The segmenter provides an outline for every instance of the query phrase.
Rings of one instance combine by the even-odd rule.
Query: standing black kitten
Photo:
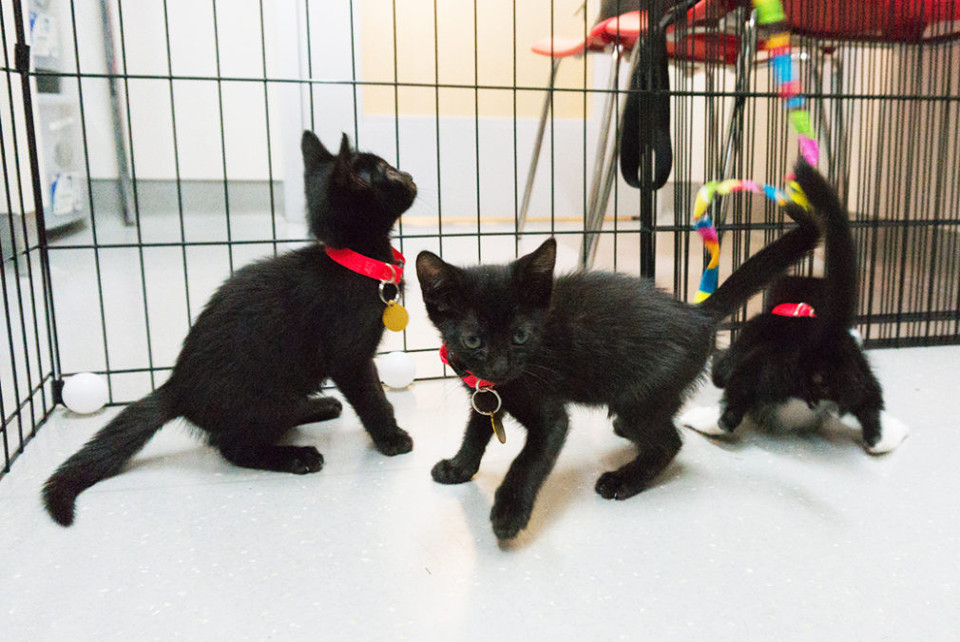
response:
[[[683,414],[681,422],[709,435],[734,431],[747,414],[756,423],[779,431],[798,425],[815,426],[832,413],[851,414],[859,424],[867,450],[872,453],[889,452],[906,437],[907,427],[891,417],[883,416],[882,388],[871,370],[856,338],[850,333],[856,314],[858,277],[856,253],[846,211],[835,192],[814,168],[801,160],[796,174],[811,204],[819,211],[825,226],[825,278],[783,276],[772,285],[765,312],[750,320],[729,348],[715,356],[712,369],[713,383],[724,390],[720,408],[697,408]],[[783,316],[797,313],[797,304],[801,304],[801,314],[812,312],[816,316]]]
[[[188,334],[169,380],[148,396],[126,408],[55,472],[44,486],[43,497],[48,513],[64,527],[73,523],[75,496],[93,484],[117,473],[167,421],[183,416],[207,433],[207,439],[228,460],[240,466],[301,474],[320,471],[324,459],[315,447],[276,446],[278,439],[293,426],[338,417],[342,406],[337,399],[313,396],[328,376],[354,408],[379,451],[390,456],[411,451],[412,438],[397,426],[392,409],[383,392],[373,359],[384,329],[381,318],[385,307],[378,295],[379,282],[346,269],[326,256],[324,247],[347,248],[385,263],[393,261],[389,230],[416,197],[416,187],[410,175],[395,169],[373,154],[352,152],[345,134],[337,157],[328,152],[312,132],[305,131],[301,142],[310,233],[320,242],[241,268],[216,291]]]
[[[578,272],[553,279],[556,245],[553,238],[509,265],[457,268],[429,252],[419,253],[417,271],[429,317],[441,333],[452,367],[492,382],[502,399],[501,415],[507,411],[527,429],[526,443],[497,491],[491,517],[495,534],[509,540],[527,525],[538,490],[554,464],[568,432],[567,402],[609,406],[616,433],[638,445],[638,457],[618,470],[604,473],[596,482],[596,491],[605,498],[627,499],[644,489],[661,473],[680,449],[681,441],[672,419],[713,351],[717,323],[813,247],[819,235],[815,222],[801,207],[790,204],[787,211],[800,225],[744,263],[710,298],[700,305],[685,304],[656,289],[652,281],[604,272]],[[471,411],[460,451],[451,459],[440,461],[431,471],[435,481],[448,484],[466,482],[476,473],[492,432],[490,417]]]

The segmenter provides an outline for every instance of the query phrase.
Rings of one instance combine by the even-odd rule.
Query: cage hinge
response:
[[[30,69],[30,46],[24,43],[16,43],[15,48],[15,65],[17,73],[27,73]]]
[[[53,403],[63,405],[63,399],[62,394],[64,386],[64,379],[62,378],[52,380],[52,387]]]

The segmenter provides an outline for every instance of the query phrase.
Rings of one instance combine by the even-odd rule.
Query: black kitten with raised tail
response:
[[[632,462],[600,476],[595,489],[604,498],[627,499],[649,486],[677,454],[682,444],[672,418],[699,377],[714,346],[717,323],[816,245],[819,232],[813,217],[793,203],[786,210],[800,225],[755,255],[730,276],[712,296],[700,305],[686,304],[655,288],[651,281],[607,272],[578,272],[554,278],[556,244],[553,238],[511,264],[461,268],[448,264],[431,252],[421,252],[417,259],[417,271],[429,317],[441,333],[449,363],[459,373],[468,373],[492,383],[503,404],[493,417],[498,421],[506,411],[526,427],[526,442],[497,491],[491,515],[494,533],[501,539],[511,539],[527,526],[538,490],[555,463],[568,431],[567,403],[609,406],[615,433],[634,442],[640,452]],[[446,484],[467,482],[476,472],[494,429],[490,416],[471,410],[462,444],[455,457],[441,461],[431,470],[434,480]],[[480,410],[494,411],[494,404]]]
[[[395,455],[412,450],[412,438],[396,424],[393,409],[385,397],[373,359],[383,333],[386,307],[376,269],[388,280],[386,299],[399,294],[401,268],[391,247],[390,232],[397,218],[413,204],[417,188],[410,175],[395,169],[378,156],[352,151],[344,134],[338,155],[331,154],[311,131],[305,131],[301,140],[309,229],[317,243],[246,266],[224,282],[199,315],[186,338],[169,380],[143,399],[126,407],[79,451],[59,467],[43,488],[44,504],[54,520],[65,527],[73,522],[76,495],[101,480],[117,474],[164,424],[182,416],[199,428],[228,461],[244,467],[302,474],[320,471],[324,459],[316,448],[276,444],[282,435],[294,426],[334,418],[342,412],[339,400],[316,396],[324,380],[331,379],[356,412],[380,453]],[[366,273],[355,271],[357,261],[366,265]]]
[[[680,422],[703,433],[715,435],[734,431],[747,415],[755,424],[780,432],[796,428],[817,428],[827,418],[839,413],[844,423],[861,429],[864,446],[873,455],[894,450],[909,433],[905,425],[885,414],[881,387],[870,368],[857,339],[851,333],[857,306],[858,273],[856,253],[846,211],[833,188],[806,162],[799,163],[796,174],[812,206],[817,209],[825,224],[825,278],[784,276],[772,284],[764,312],[745,323],[734,344],[714,357],[712,369],[713,384],[725,390],[719,407],[697,407],[683,413]]]

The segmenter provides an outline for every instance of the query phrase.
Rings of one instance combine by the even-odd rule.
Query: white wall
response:
[[[2,133],[5,156],[3,160],[4,165],[0,170],[7,178],[0,193],[0,212],[12,211],[14,213],[32,212],[34,208],[29,159],[27,149],[20,75],[12,74],[0,74],[0,133]],[[6,45],[4,65],[11,68],[15,66],[14,52],[16,40],[12,2],[5,2],[0,7],[6,29],[3,35]],[[23,188],[22,195],[20,189],[21,184]]]
[[[331,84],[270,83],[265,101],[263,82],[223,80],[223,135],[226,151],[226,177],[231,180],[285,180],[288,217],[302,214],[299,148],[301,128],[312,125],[326,143],[335,146],[343,130],[363,148],[372,150],[412,172],[422,190],[411,216],[483,216],[512,216],[524,183],[537,117],[500,117],[444,116],[444,103],[473,90],[440,89],[440,115],[394,116],[364,113],[364,91],[348,84],[352,77],[365,78],[360,3],[341,0],[309,3],[310,62],[306,57],[307,14],[302,0],[265,0],[262,30],[258,0],[221,0],[216,4],[222,77],[246,79],[263,78],[262,40],[266,49],[266,75],[275,79],[312,78],[319,81],[348,81]],[[170,82],[159,77],[127,80],[130,95],[134,161],[139,179],[173,179],[177,173],[172,139],[175,115],[179,169],[181,179],[219,180],[224,178],[217,82],[209,80],[175,80],[171,110]],[[122,4],[128,74],[149,76],[180,75],[216,77],[213,4],[191,0],[167,0],[171,57],[168,65],[163,3],[127,0]],[[549,132],[532,205],[533,216],[581,217],[593,159],[602,95],[592,95],[588,118],[557,118],[552,125],[554,156],[549,158]],[[92,178],[116,176],[106,80],[85,78],[83,85]],[[674,128],[684,129],[690,173],[681,178],[694,183],[716,177],[707,156],[717,153],[721,140],[707,137],[706,99],[688,101],[687,120],[680,124],[673,113]],[[756,152],[746,178],[779,183],[783,167],[766,167],[767,119],[772,110],[782,109],[778,100],[749,99],[748,120]],[[82,72],[105,72],[96,2],[77,2],[76,9]],[[637,211],[638,192],[618,181],[618,213],[628,217]],[[589,87],[602,87],[607,77],[608,57],[591,55]],[[699,91],[706,86],[703,72],[681,78],[671,66],[672,87]],[[479,38],[501,38],[505,46],[514,47],[509,28],[498,32],[480,32]],[[733,89],[734,76],[728,69],[713,88]],[[758,69],[755,90],[768,88],[766,69]],[[472,50],[473,25],[463,25],[465,48]],[[423,56],[433,57],[433,39],[423,36]],[[400,89],[429,95],[428,103],[436,100],[436,89]],[[517,57],[528,56],[529,43],[517,42]],[[783,136],[793,158],[795,145],[783,126]],[[383,42],[382,56],[392,57],[393,43]],[[543,91],[520,91],[526,95],[542,99]],[[480,90],[480,102],[496,90]],[[733,99],[726,99],[723,115],[727,115]],[[114,0],[114,19],[119,25],[119,10]],[[269,119],[271,156],[267,155]]]
[[[165,79],[151,77],[169,75],[212,77],[217,75],[212,3],[189,0],[166,0],[169,27],[169,62],[163,3],[126,0],[121,7],[127,74],[145,77],[128,79],[134,160],[138,179],[173,179],[178,172],[182,179],[218,180],[224,178],[217,82],[209,80],[179,80],[172,83]],[[257,0],[218,1],[217,12],[221,76],[239,79],[222,82],[223,130],[226,153],[226,175],[230,180],[266,180],[272,171],[275,179],[283,177],[283,158],[278,152],[283,128],[278,87],[271,85],[265,98],[264,83],[245,80],[264,77],[262,40],[266,45],[266,75],[276,77],[276,2],[265,2],[262,38],[260,9]],[[105,79],[83,79],[83,90],[92,178],[114,178],[117,172],[112,140],[108,86]],[[79,44],[79,69],[84,73],[105,73],[98,2],[79,2],[75,4]],[[123,73],[120,33],[121,20],[118,5],[113,3],[118,72]],[[268,164],[267,117],[273,153]],[[174,153],[174,119],[176,127],[178,160]]]

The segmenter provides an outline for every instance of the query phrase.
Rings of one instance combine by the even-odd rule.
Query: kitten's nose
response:
[[[405,172],[401,172],[402,179],[409,188],[415,195],[417,192],[417,187],[415,182],[410,174]]]
[[[509,373],[509,365],[508,360],[504,357],[500,357],[493,362],[490,367],[490,371],[494,381],[502,378]]]

